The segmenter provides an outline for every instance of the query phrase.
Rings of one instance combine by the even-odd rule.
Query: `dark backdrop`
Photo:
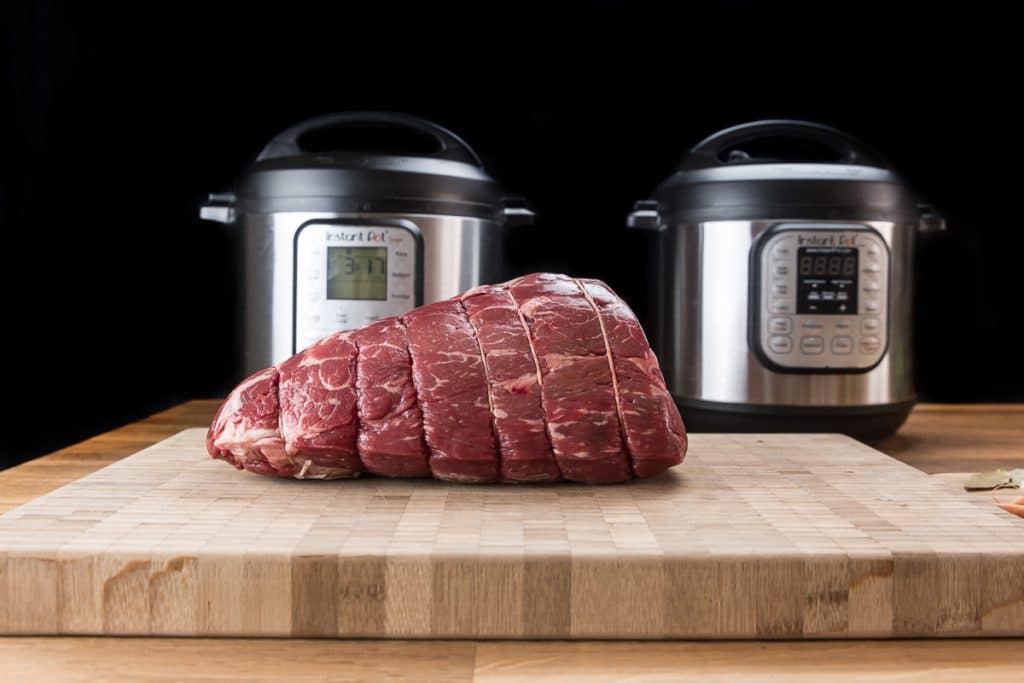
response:
[[[797,117],[833,124],[869,140],[948,217],[950,231],[920,251],[916,380],[923,399],[943,401],[1023,400],[1024,392],[1020,339],[1022,234],[1016,201],[1022,192],[1021,55],[1022,12],[1018,4],[793,3],[703,2],[681,10],[643,2],[420,4],[330,4],[330,11],[293,2],[231,6],[137,3],[107,9],[41,1],[4,4],[2,195],[5,395],[0,446],[0,468],[192,397],[221,395],[232,383],[236,291],[230,256],[232,230],[197,220],[197,207],[207,192],[225,189],[266,140],[291,123],[315,114],[346,109],[401,110],[432,118],[467,138],[507,189],[528,195],[541,218],[530,247],[512,250],[515,268],[554,267],[604,277],[636,305],[643,308],[643,251],[621,229],[633,200],[646,196],[696,140],[726,125],[762,117]]]

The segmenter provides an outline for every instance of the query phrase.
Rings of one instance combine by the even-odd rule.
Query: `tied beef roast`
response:
[[[391,477],[427,477],[459,482],[551,482],[565,480],[597,484],[654,476],[681,462],[688,446],[683,423],[639,322],[626,304],[603,282],[544,273],[525,276],[503,284],[478,287],[457,297],[358,329],[329,336],[276,366],[250,376],[231,392],[215,416],[206,440],[210,455],[256,473],[305,479],[353,478],[364,472]]]

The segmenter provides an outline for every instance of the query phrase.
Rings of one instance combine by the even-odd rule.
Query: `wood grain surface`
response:
[[[984,471],[999,468],[1024,467],[1024,408],[1023,404],[925,404],[916,406],[904,427],[893,436],[872,444],[881,451],[927,473]]]
[[[903,641],[621,642],[330,641],[293,639],[199,639],[84,637],[44,638],[0,637],[0,669],[10,681],[57,681],[76,683],[248,681],[274,683],[282,681],[405,681],[419,683],[562,683],[567,682],[606,683],[617,681],[653,683],[801,683],[826,681],[830,683],[1008,683],[1019,679],[1021,641],[1012,639]]]
[[[921,404],[916,407],[902,429],[893,437],[871,444],[886,454],[928,473],[981,471],[1003,467],[1019,467],[1024,459],[1024,404]],[[153,444],[186,428],[208,426],[221,400],[205,400],[190,401],[16,467],[0,472],[0,513],[24,503]]]
[[[939,683],[947,681],[1004,682],[1018,676],[1021,639],[846,641],[631,642],[492,642],[259,639],[36,637],[0,637],[0,671],[10,680],[115,681],[331,680],[460,681],[523,680],[546,681],[659,681],[890,681]],[[1021,463],[1024,453],[1024,405],[925,405],[918,405],[900,433],[877,447],[928,472],[972,472]],[[212,417],[218,401],[192,401],[15,468],[0,473],[0,512],[19,505],[188,427],[204,426]],[[942,501],[922,501],[937,506]]]
[[[18,506],[156,443],[185,429],[208,426],[220,404],[220,400],[194,400],[91,438],[48,455],[0,472],[0,513]]]
[[[693,435],[687,462],[663,476],[618,486],[469,486],[436,481],[371,478],[338,482],[282,480],[238,472],[206,455],[203,429],[190,429],[0,516],[0,632],[12,634],[97,634],[445,638],[813,638],[955,635],[1024,635],[1024,520],[950,490],[947,486],[848,437],[836,435]],[[943,505],[923,507],[914,503],[942,497]]]

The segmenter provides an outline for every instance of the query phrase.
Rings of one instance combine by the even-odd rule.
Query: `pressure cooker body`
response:
[[[872,439],[893,433],[904,422],[915,401],[912,374],[913,263],[916,239],[922,227],[936,224],[932,213],[924,216],[901,179],[882,165],[872,151],[839,130],[797,121],[763,121],[728,129],[699,143],[684,160],[680,170],[659,187],[652,200],[641,201],[630,218],[630,227],[655,230],[654,258],[658,284],[654,293],[655,344],[667,381],[691,429],[698,431],[831,431]],[[757,158],[742,148],[770,137],[791,137],[816,142],[835,153],[828,162]]]
[[[506,200],[471,148],[449,131],[421,118],[389,113],[341,113],[309,120],[286,130],[268,144],[231,194],[213,195],[200,212],[205,218],[239,224],[242,273],[242,351],[244,372],[249,373],[283,360],[320,338],[335,331],[356,328],[391,315],[399,315],[416,306],[447,298],[474,286],[504,279],[503,227],[532,222],[532,214],[520,201]],[[340,147],[338,141],[388,141],[380,133],[397,131],[419,133],[421,146],[412,152]]]

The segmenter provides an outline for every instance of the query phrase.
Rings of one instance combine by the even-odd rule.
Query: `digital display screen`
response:
[[[335,300],[387,300],[387,247],[328,247],[326,268],[327,280],[327,298]]]
[[[797,314],[851,315],[857,313],[858,273],[858,249],[849,247],[800,247],[797,251]]]

